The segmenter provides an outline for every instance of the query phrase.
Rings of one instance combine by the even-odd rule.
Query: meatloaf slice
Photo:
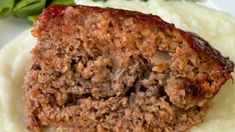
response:
[[[203,121],[203,119],[212,99],[226,81],[232,78],[230,74],[233,70],[233,64],[228,58],[224,58],[218,51],[214,49],[204,40],[194,33],[186,32],[176,28],[171,24],[165,22],[157,16],[143,14],[141,13],[115,9],[81,6],[54,6],[44,10],[35,24],[32,34],[37,38],[37,44],[32,53],[33,59],[32,63],[28,68],[25,78],[24,87],[26,91],[25,100],[25,107],[28,119],[28,126],[31,131],[42,131],[42,128],[48,126],[71,131],[186,131],[193,126]]]

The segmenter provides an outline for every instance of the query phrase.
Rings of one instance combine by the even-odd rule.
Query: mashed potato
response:
[[[99,2],[95,3],[90,0],[76,0],[77,4],[94,5],[109,7],[120,8],[144,12],[145,13],[150,13],[161,16],[165,20],[175,24],[176,26],[185,30],[196,32],[210,42],[213,46],[221,51],[223,55],[228,56],[235,62],[235,19],[226,14],[209,9],[187,2],[166,2],[159,0],[150,0],[147,2],[119,0],[110,0],[105,3]],[[25,118],[22,98],[23,98],[24,91],[22,87],[25,68],[31,59],[30,52],[36,42],[30,34],[30,30],[27,30],[0,51],[0,61],[1,59],[0,71],[0,131],[9,132],[26,131],[25,126]],[[202,124],[192,129],[193,132],[219,132],[223,131],[230,132],[235,131],[235,98],[235,85],[230,81],[225,84],[220,92],[214,99],[214,105],[209,111],[205,120]],[[235,78],[234,73],[233,76]]]
[[[35,42],[34,38],[30,35],[30,30],[27,30],[6,46],[0,51],[0,58],[1,62],[0,67],[0,131],[3,132],[21,132],[26,131],[25,126],[25,117],[23,104],[23,100],[24,90],[22,87],[24,75],[24,70],[26,66],[30,61],[31,60],[30,51],[34,46]]]

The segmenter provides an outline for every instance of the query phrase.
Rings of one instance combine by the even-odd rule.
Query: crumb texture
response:
[[[57,130],[80,131],[154,131],[158,132],[162,131],[166,132],[171,131],[188,131],[191,127],[200,123],[203,119],[210,104],[211,100],[226,80],[230,79],[233,67],[233,63],[226,58],[222,57],[220,53],[209,46],[207,42],[195,35],[176,28],[171,24],[166,23],[156,16],[142,14],[134,12],[112,9],[104,9],[92,7],[79,6],[69,7],[56,6],[45,10],[34,27],[33,34],[37,39],[37,46],[32,50],[33,60],[32,64],[28,67],[24,85],[26,91],[25,100],[25,107],[28,118],[28,125],[30,130],[35,131],[41,131],[44,126],[51,126],[57,128]]]

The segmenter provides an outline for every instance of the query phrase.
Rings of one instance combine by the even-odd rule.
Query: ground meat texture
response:
[[[25,77],[24,87],[26,91],[25,98],[25,107],[28,119],[28,128],[32,131],[42,131],[42,127],[54,127],[59,131],[63,130],[72,131],[153,131],[159,132],[178,131],[188,131],[191,127],[200,123],[203,119],[214,95],[218,92],[220,88],[227,80],[231,78],[230,74],[233,70],[233,63],[224,57],[204,40],[195,34],[183,31],[179,29],[175,28],[173,24],[166,23],[157,16],[147,15],[135,12],[113,9],[102,9],[97,7],[75,6],[54,6],[45,9],[38,19],[33,29],[32,33],[37,39],[37,45],[32,51],[33,59],[32,64],[28,65],[27,73]]]

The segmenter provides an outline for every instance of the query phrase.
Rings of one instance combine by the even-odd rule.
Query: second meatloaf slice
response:
[[[25,107],[27,114],[29,128],[34,131],[41,130],[43,126],[48,126],[76,131],[100,131],[104,130],[117,131],[132,130],[147,131],[184,131],[201,122],[212,99],[226,81],[231,78],[230,74],[233,69],[233,63],[223,56],[209,45],[206,41],[194,34],[175,28],[173,24],[166,23],[157,16],[147,15],[135,12],[113,9],[103,9],[95,7],[76,6],[72,7],[60,6],[55,6],[44,10],[34,27],[33,34],[37,39],[37,46],[32,50],[33,57],[33,61],[27,70],[24,87],[26,91],[25,100]]]

